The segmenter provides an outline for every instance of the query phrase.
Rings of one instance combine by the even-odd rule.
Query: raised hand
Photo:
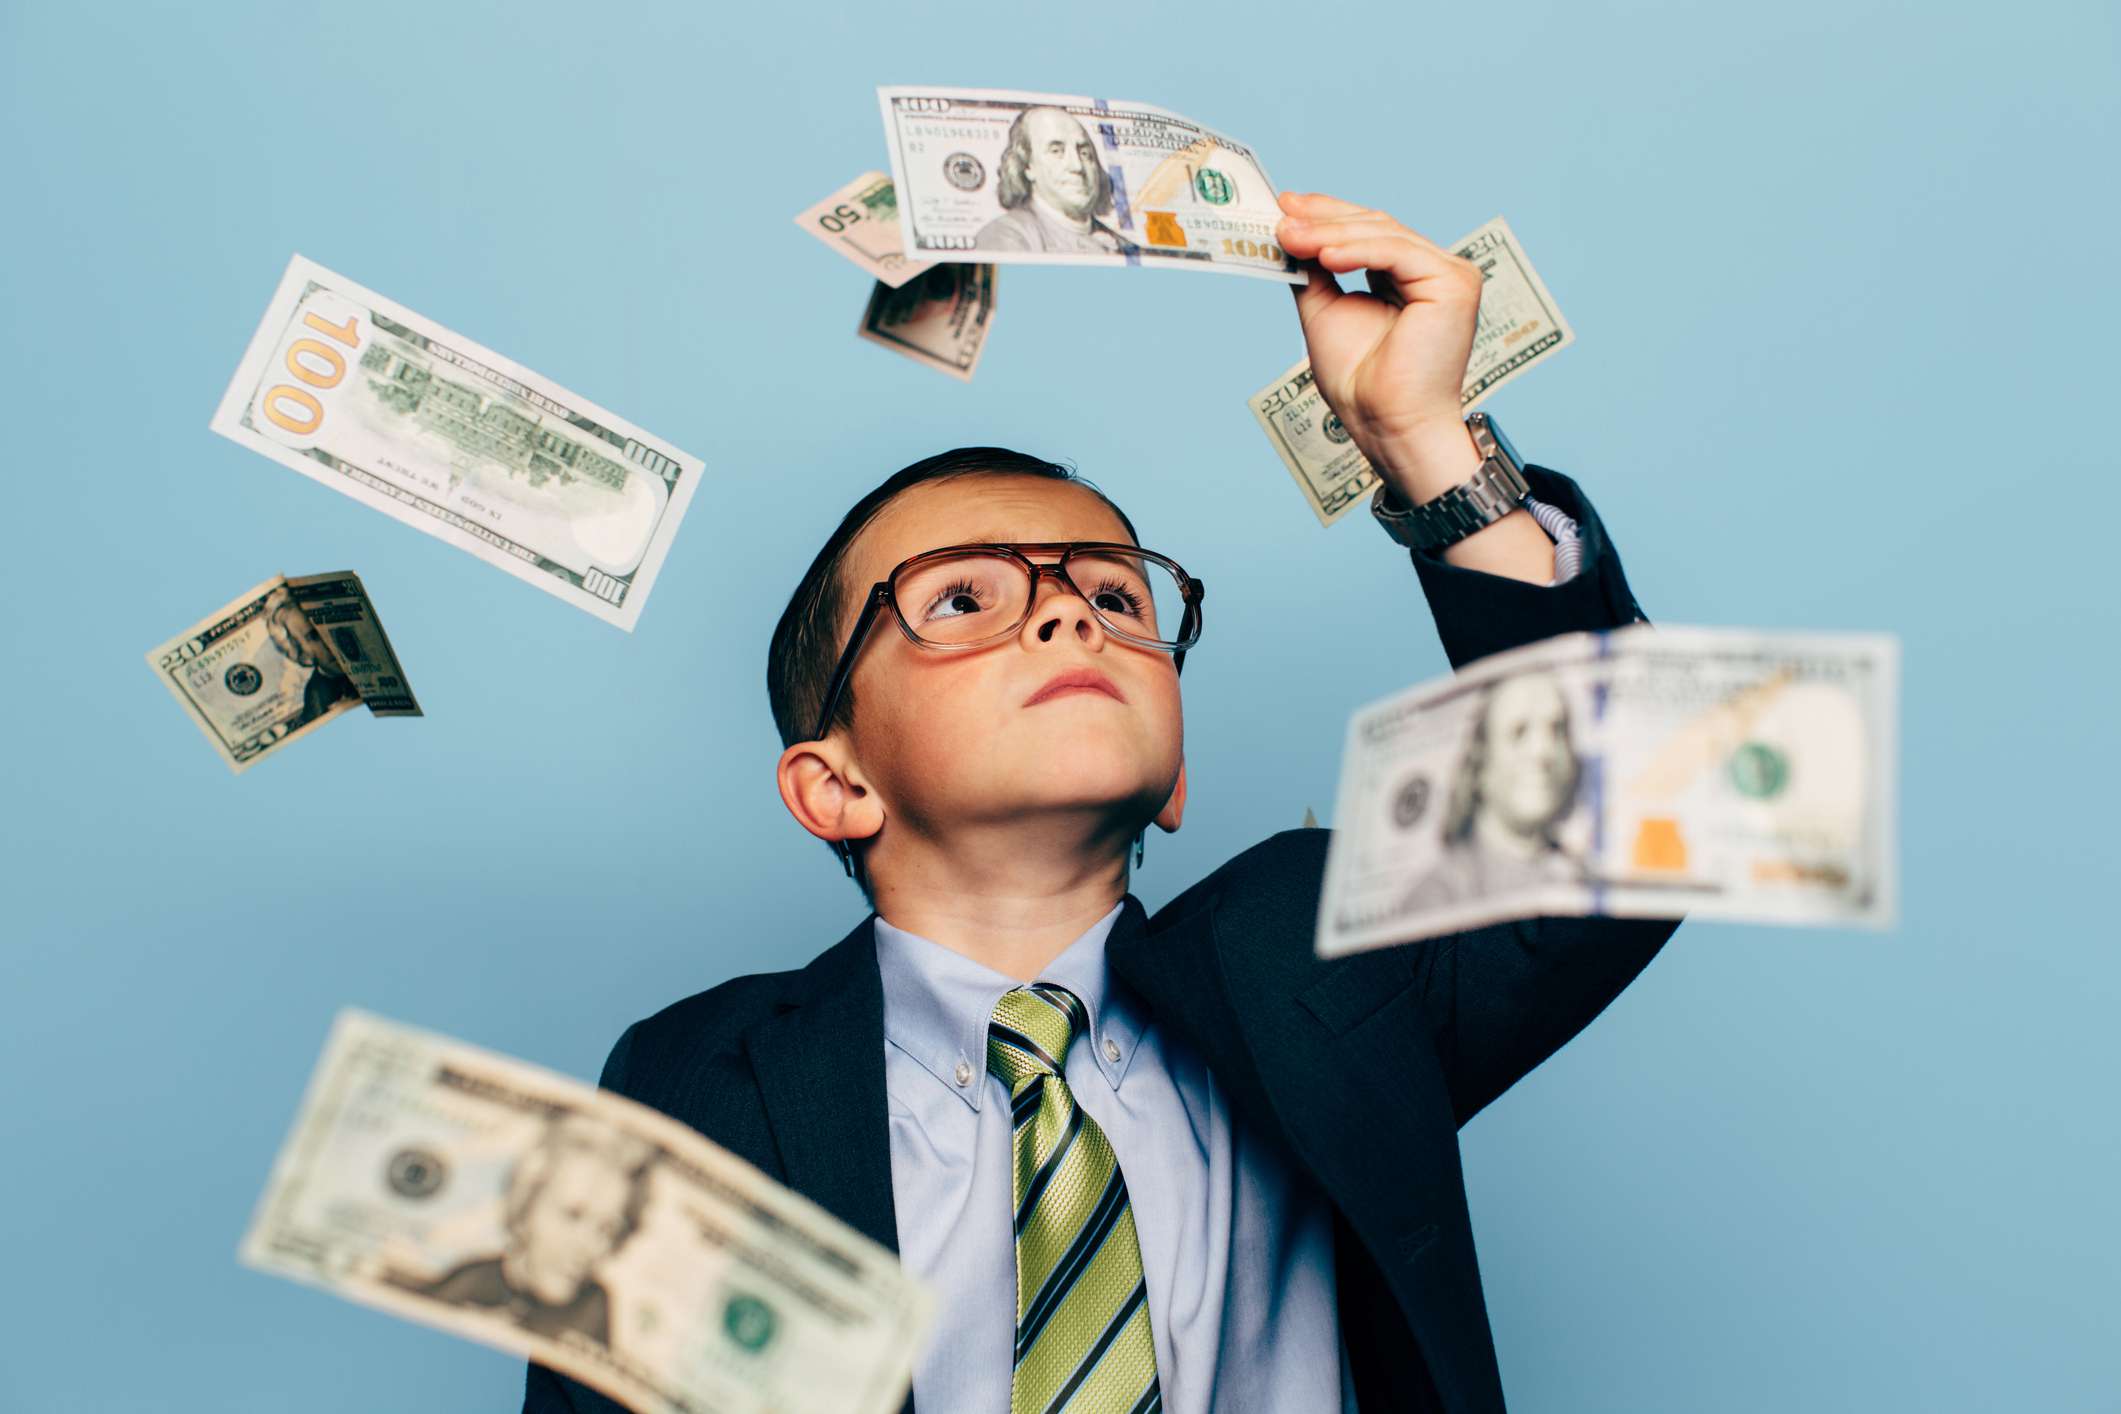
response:
[[[1479,267],[1446,251],[1385,213],[1323,194],[1282,192],[1278,238],[1286,253],[1309,265],[1310,282],[1293,290],[1317,388],[1359,448],[1402,500],[1414,504],[1431,499],[1472,477],[1481,460],[1461,420],[1460,395],[1475,330],[1483,283]],[[1455,564],[1545,584],[1553,573],[1552,545],[1528,515],[1519,510],[1446,549],[1443,556]],[[1363,269],[1369,292],[1341,290],[1337,275]]]
[[[1451,464],[1429,495],[1465,478],[1471,449],[1460,424],[1460,392],[1474,332],[1483,279],[1477,267],[1432,243],[1385,213],[1322,194],[1284,192],[1278,238],[1288,254],[1310,265],[1311,282],[1293,291],[1319,391],[1372,463],[1415,477],[1423,461],[1446,455]],[[1368,292],[1342,291],[1336,275],[1365,270]]]

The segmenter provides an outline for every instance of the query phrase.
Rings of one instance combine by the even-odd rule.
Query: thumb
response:
[[[1336,278],[1314,259],[1299,261],[1299,268],[1307,272],[1309,278],[1306,284],[1290,287],[1296,303],[1300,323],[1308,329],[1309,323],[1343,295]]]

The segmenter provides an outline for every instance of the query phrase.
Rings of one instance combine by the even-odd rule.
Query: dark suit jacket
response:
[[[1245,851],[1150,917],[1130,894],[1106,945],[1111,968],[1145,998],[1154,1017],[1207,1059],[1240,1122],[1282,1151],[1334,1207],[1340,1315],[1360,1404],[1365,1413],[1502,1411],[1504,1399],[1482,1293],[1455,1135],[1460,1126],[1579,1031],[1646,965],[1676,925],[1649,921],[1550,919],[1490,927],[1426,943],[1322,961],[1312,950],[1328,831],[1289,830]],[[893,1250],[897,1249],[886,1112],[881,983],[871,917],[801,970],[736,978],[629,1027],[610,1055],[601,1083],[681,1119]],[[1433,557],[1413,557],[1453,665],[1564,631],[1612,628],[1641,617],[1598,519],[1567,479],[1534,468],[1534,493],[1577,516],[1585,541],[1585,569],[1567,585],[1549,589],[1456,569]],[[525,1414],[614,1414],[618,1405],[535,1364],[529,1370]]]

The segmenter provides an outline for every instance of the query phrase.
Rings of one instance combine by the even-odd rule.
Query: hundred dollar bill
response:
[[[375,715],[422,716],[365,590],[351,571],[291,579],[275,575],[147,654],[147,663],[234,772],[240,773],[267,755],[366,701]]]
[[[951,264],[928,267],[920,277],[897,289],[879,281],[873,289],[857,331],[859,336],[966,382],[972,378],[993,322],[997,274],[993,266]]]
[[[868,171],[798,215],[795,223],[868,272],[882,284],[895,289],[929,268],[929,263],[905,259],[894,186],[889,175]]]
[[[211,429],[629,631],[636,622],[702,472],[702,462],[511,361],[299,256],[294,256],[212,420]]]
[[[878,89],[907,256],[921,260],[997,263],[1148,265],[1237,273],[1302,285],[1307,278],[1273,240],[1281,216],[1276,189],[1247,146],[1167,110],[1135,102],[1002,90],[888,86]]]
[[[1896,907],[1897,640],[1886,637],[1636,626],[1605,633],[1567,635],[1485,659],[1453,676],[1359,709],[1350,722],[1318,917],[1317,952],[1329,956],[1530,916],[1694,917],[1829,926],[1889,927]]]
[[[930,1301],[888,1251],[678,1122],[623,1097],[447,1039],[348,1009],[338,1018],[239,1253],[245,1264],[545,1363],[643,1414],[883,1414],[901,1406]]]
[[[1471,409],[1489,393],[1574,341],[1575,336],[1506,222],[1499,216],[1449,247],[1454,253],[1481,266],[1485,279],[1461,400],[1462,408]],[[1322,524],[1330,524],[1367,499],[1380,480],[1318,391],[1306,358],[1250,398],[1252,411]]]

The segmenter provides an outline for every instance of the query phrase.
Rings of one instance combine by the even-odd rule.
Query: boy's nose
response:
[[[1102,627],[1085,599],[1054,579],[1041,575],[1040,596],[1027,623],[1034,631],[1039,641],[1049,643],[1071,631],[1078,641],[1089,643],[1102,636]]]
[[[1049,617],[1039,624],[1038,635],[1041,641],[1051,642],[1057,634],[1064,633],[1068,622],[1072,621],[1076,636],[1079,640],[1087,642],[1100,628],[1088,614]]]

